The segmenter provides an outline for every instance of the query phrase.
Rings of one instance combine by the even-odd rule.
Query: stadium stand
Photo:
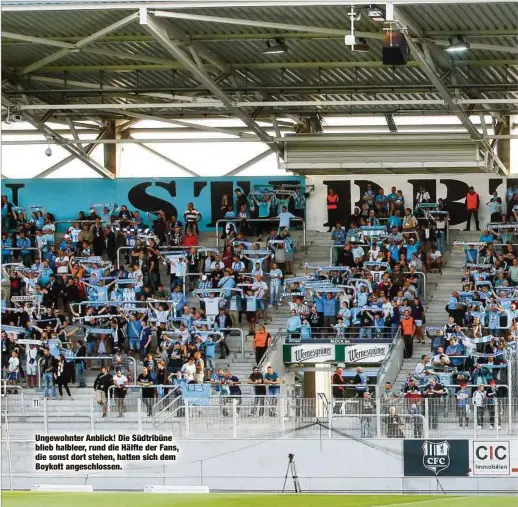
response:
[[[304,246],[306,231],[302,234],[303,215],[296,217],[294,197],[310,193],[281,186],[254,188],[244,203],[229,203],[217,239],[196,230],[200,214],[190,205],[180,220],[161,211],[148,215],[149,223],[125,205],[93,204],[88,212],[78,211],[77,219],[60,235],[51,210],[16,208],[3,196],[2,273],[9,286],[2,297],[2,389],[11,413],[31,412],[33,400],[42,397],[48,414],[143,421],[155,429],[186,416],[193,419],[188,430],[202,434],[224,416],[245,414],[259,420],[280,416],[281,425],[258,424],[252,431],[282,432],[325,413],[335,428],[354,432],[363,438],[385,435],[396,438],[425,431],[451,431],[465,423],[500,431],[510,420],[516,330],[513,279],[514,252],[511,240],[516,228],[492,222],[480,237],[458,235],[450,252],[447,208],[420,191],[414,210],[405,206],[405,196],[395,188],[386,193],[366,188],[361,204],[349,218],[329,213],[331,233]],[[338,367],[331,379],[331,398],[306,399],[300,387],[304,374],[280,376],[272,367],[273,352],[282,344],[341,343],[389,344],[390,351],[381,368]],[[402,366],[392,377],[382,374],[398,346],[403,355]],[[427,295],[427,278],[436,277],[433,294]],[[504,231],[511,247],[493,241]],[[94,388],[98,408],[93,415],[92,396],[87,391]],[[331,211],[336,194],[331,189],[326,204]],[[464,277],[458,281],[458,269],[464,269]],[[448,301],[444,290],[454,291]],[[187,431],[182,422],[176,430]]]

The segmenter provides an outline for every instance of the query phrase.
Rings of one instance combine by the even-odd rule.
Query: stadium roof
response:
[[[243,120],[250,132],[280,154],[282,150],[255,120],[273,121],[274,126],[294,126],[276,119],[282,117],[296,120],[345,115],[386,115],[389,125],[391,115],[418,114],[457,115],[470,138],[481,140],[480,129],[474,126],[468,115],[492,114],[494,135],[502,134],[503,118],[518,111],[518,10],[515,3],[495,1],[398,0],[376,4],[385,11],[394,6],[393,23],[374,22],[369,15],[369,2],[330,0],[282,0],[98,1],[2,1],[2,31],[3,117],[8,105],[40,128],[47,121],[103,123],[107,120],[128,120],[163,118],[172,120],[233,117]],[[403,32],[410,52],[407,64],[398,66],[382,65],[382,49],[388,26]],[[344,43],[344,36],[350,32],[350,6],[362,15],[355,22],[355,36],[366,52],[354,51]],[[459,37],[470,45],[468,50],[457,52],[444,51]],[[288,51],[275,54],[263,52],[276,39],[284,43]]]

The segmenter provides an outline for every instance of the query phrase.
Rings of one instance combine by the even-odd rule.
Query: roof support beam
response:
[[[233,101],[213,82],[203,69],[201,69],[175,44],[170,40],[165,29],[159,21],[149,16],[147,9],[143,8],[140,11],[140,22],[143,27],[153,35],[168,52],[184,64],[184,65],[199,82],[207,87],[227,108],[247,125],[264,142],[278,155],[282,155],[282,148],[272,140],[272,139],[255,121],[251,120],[247,114],[234,105]]]
[[[174,102],[125,104],[91,103],[63,104],[38,104],[16,105],[16,111],[40,111],[55,110],[66,111],[75,110],[79,111],[84,110],[124,110],[123,114],[128,115],[126,110],[153,109],[180,109],[184,110],[193,109],[229,109],[246,123],[248,127],[258,135],[264,137],[265,131],[249,119],[240,108],[270,107],[279,109],[293,107],[325,108],[329,107],[342,106],[350,107],[355,106],[399,106],[406,105],[419,106],[448,106],[449,102],[444,99],[400,99],[346,100],[327,100],[273,101],[251,101],[239,102],[233,101],[226,97],[225,101],[201,101],[188,104]],[[454,106],[463,105],[500,104],[509,106],[513,104],[518,104],[518,99],[462,99],[454,101],[450,98]],[[268,137],[264,142],[270,143],[272,139]]]
[[[20,75],[25,75],[67,55],[71,51],[75,51],[79,50],[83,47],[93,43],[111,32],[125,26],[135,20],[137,16],[136,12],[132,14],[80,40],[71,47],[73,48],[64,48],[54,53],[47,56],[40,60],[25,67],[20,71]]]
[[[191,170],[179,163],[160,152],[146,145],[147,144],[140,143],[140,146],[149,152],[153,154],[166,161],[172,165],[184,171],[188,174],[195,177],[199,177],[199,174]],[[130,135],[129,139],[133,139]]]
[[[69,118],[68,117],[67,122],[70,128],[71,133],[75,140],[79,141],[80,139],[74,125],[73,121]],[[83,147],[80,143],[78,146],[78,148],[79,148],[83,151],[84,151]]]
[[[473,140],[479,140],[486,150],[488,155],[497,165],[499,170],[505,175],[509,174],[509,170],[504,166],[488,142],[478,130],[478,129],[472,122],[460,104],[461,101],[453,99],[448,90],[440,78],[437,71],[434,66],[426,57],[418,46],[409,35],[408,28],[403,21],[398,18],[399,10],[395,15],[399,25],[406,38],[409,47],[413,55],[421,62],[423,71],[434,85],[449,108],[454,112],[465,127]]]
[[[74,155],[69,155],[69,156],[60,161],[44,170],[36,175],[35,178],[40,178],[38,179],[44,178],[50,175],[62,167],[73,161],[77,157]],[[96,148],[97,144],[91,143],[84,148],[84,152],[86,156],[89,156],[93,151]],[[103,138],[106,132],[107,131],[102,131],[97,138],[98,140]]]
[[[243,70],[266,71],[280,69],[290,70],[307,69],[333,69],[348,68],[352,69],[361,68],[386,68],[382,61],[345,61],[296,62],[256,62],[228,64],[229,70]],[[93,65],[51,65],[40,68],[42,73],[51,74],[67,72],[96,73],[101,71],[114,72],[183,70],[184,66],[179,61],[171,61],[166,64],[119,64],[111,65],[107,64]],[[479,68],[516,66],[516,60],[510,59],[488,59],[486,60],[459,60],[452,62],[454,67],[470,67]],[[410,68],[421,67],[420,62],[415,60],[408,60],[406,67]],[[204,70],[215,70],[215,66],[209,64],[204,66]]]
[[[234,169],[228,172],[221,175],[221,177],[232,176],[238,176],[241,172],[257,163],[272,154],[271,150],[267,149],[254,157],[248,160]]]
[[[157,116],[129,112],[125,110],[121,110],[119,111],[115,111],[127,117],[132,117],[137,119],[137,121],[148,120],[166,123],[173,125],[195,129],[201,131],[214,133],[215,132],[240,137],[255,137],[255,136],[234,130],[197,124],[193,122],[187,122],[174,119],[168,119]],[[125,126],[125,124],[120,127],[121,131],[125,130],[132,125]],[[178,133],[182,131],[182,129],[178,129]]]
[[[70,145],[70,141],[58,134],[52,129],[29,114],[25,112],[24,119],[40,131],[48,140],[48,142],[53,142],[60,146],[96,172],[107,178],[114,179],[114,175],[104,167],[93,160],[80,149],[76,147],[75,144],[81,144],[74,140],[73,143],[74,145]],[[6,97],[2,95],[2,102],[6,105],[15,105]],[[33,143],[37,145],[41,143]]]

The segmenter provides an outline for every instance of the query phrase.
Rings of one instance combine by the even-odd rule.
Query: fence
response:
[[[352,340],[378,340],[387,341],[392,340],[395,336],[398,330],[387,326],[380,327],[378,326],[351,326],[353,327],[342,328],[338,329],[334,327],[315,327],[303,329],[289,330],[281,332],[282,337],[285,338],[285,343],[297,343],[320,339],[331,340],[335,344],[346,343]],[[304,334],[309,332],[309,336]]]
[[[114,362],[115,358],[112,356],[75,356],[71,358],[65,358],[68,360],[73,360],[77,359],[82,360],[92,360],[98,362],[98,369],[101,370],[104,365],[104,361],[109,361]],[[133,384],[137,378],[136,363],[136,359],[130,356],[125,356],[123,363],[114,365],[114,367],[120,366],[125,367],[127,366],[126,361],[132,362],[132,378]],[[43,360],[44,359],[40,358],[37,364],[38,382],[38,388],[41,389],[41,380],[42,376],[41,367]]]
[[[214,247],[209,247],[205,245],[189,246],[180,246],[162,245],[157,247],[159,250],[163,250],[169,252],[174,252],[172,251],[178,252],[185,251],[186,256],[190,250],[194,248],[198,250],[199,249],[212,248]],[[116,258],[117,262],[117,266],[121,265],[120,259],[121,255],[121,252],[126,251],[131,251],[136,248],[133,246],[122,246],[117,249]]]
[[[216,225],[216,246],[219,247],[220,239],[220,230],[221,224],[231,222],[235,223],[241,220],[238,218],[232,219],[221,219],[217,220]],[[302,233],[303,231],[302,243],[305,248],[307,244],[307,239],[306,222],[301,218],[293,218],[290,222],[302,223]],[[246,219],[246,222],[250,223],[264,223],[279,222],[279,218],[275,217],[274,218],[270,218]]]
[[[2,263],[9,262],[8,256],[13,255],[13,251],[17,252],[28,251],[38,251],[38,257],[40,260],[43,259],[41,249],[36,247],[12,247],[2,247]],[[13,257],[18,258],[16,255]],[[11,253],[5,253],[9,251]],[[32,255],[31,253],[31,261],[32,259]],[[23,259],[23,254],[22,255],[22,261]],[[29,267],[31,266],[26,266]]]
[[[426,434],[429,428],[429,437],[468,437],[472,434],[475,438],[492,436],[496,437],[513,434],[518,429],[518,422],[515,417],[517,399],[498,398],[495,405],[484,405],[480,407],[473,404],[470,399],[468,404],[460,406],[456,399],[452,397],[418,399],[394,397],[385,399],[383,397],[371,400],[369,409],[376,414],[362,414],[363,400],[335,398],[330,402],[329,426],[335,430],[345,431],[352,436],[366,437],[362,428],[362,417],[369,417],[373,419],[371,424],[375,426],[375,434],[379,439],[385,436],[397,438],[428,438]],[[388,419],[390,409],[399,417],[407,419],[406,429],[401,425],[401,433],[397,432],[398,436],[392,435],[384,422]]]
[[[173,396],[163,404],[155,403],[150,407],[144,398],[128,394],[120,408],[125,430],[142,433],[172,434],[177,437],[230,439],[237,438],[263,439],[280,437],[337,439],[404,438],[503,438],[518,431],[516,412],[518,399],[498,398],[495,404],[479,406],[472,404],[462,405],[454,398],[426,398],[419,400],[405,398],[371,399],[368,404],[357,398],[343,398],[327,400],[324,395],[316,398],[300,398],[284,396],[230,396],[212,395],[203,405],[180,396]],[[119,408],[116,398],[108,397],[108,417],[102,417],[102,408],[95,406],[93,393],[78,399],[58,401],[34,399],[22,401],[20,396],[11,396],[3,406],[4,424],[8,418],[17,437],[23,437],[32,432],[66,431],[72,427],[79,431],[99,432],[119,419]]]

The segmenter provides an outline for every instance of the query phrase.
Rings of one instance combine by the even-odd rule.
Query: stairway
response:
[[[445,307],[453,291],[460,289],[465,259],[464,250],[449,246],[444,256],[443,274],[429,273],[427,277],[427,298],[425,306],[427,327],[445,326],[447,320],[447,315]],[[417,344],[414,340],[413,358],[404,360],[402,367],[397,377],[395,388],[396,392],[403,386],[406,376],[414,371],[416,365],[423,354],[430,355],[430,340],[425,337],[425,344]],[[481,233],[477,231],[468,232],[451,230],[451,245],[456,241],[478,241]]]

